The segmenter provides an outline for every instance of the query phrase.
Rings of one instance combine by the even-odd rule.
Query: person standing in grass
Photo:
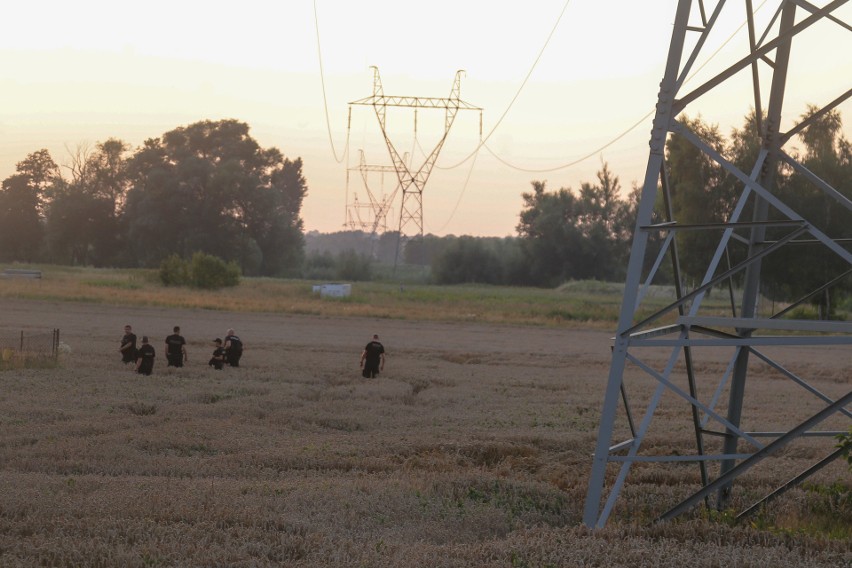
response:
[[[229,366],[238,367],[243,351],[244,346],[241,340],[235,333],[234,329],[228,329],[224,341],[225,361]]]
[[[225,362],[225,351],[223,347],[223,343],[220,338],[216,338],[214,341],[215,348],[211,359],[209,360],[208,365],[212,367],[217,370],[222,370]]]
[[[186,342],[185,338],[180,334],[180,326],[174,326],[172,335],[165,338],[167,361],[167,366],[182,367],[184,362],[188,360],[187,354],[185,346]]]
[[[151,375],[156,355],[155,350],[149,343],[147,336],[143,336],[141,340],[142,344],[138,351],[138,359],[136,365],[136,372],[145,375]]]
[[[132,362],[136,363],[137,357],[137,351],[136,346],[137,336],[132,332],[132,328],[130,324],[124,326],[124,336],[122,337],[119,350],[122,355],[122,362],[126,364]]]
[[[366,346],[362,353],[360,361],[360,365],[362,369],[362,376],[365,378],[375,378],[383,369],[385,358],[385,350],[383,346],[379,341],[379,336],[374,334],[372,340]]]

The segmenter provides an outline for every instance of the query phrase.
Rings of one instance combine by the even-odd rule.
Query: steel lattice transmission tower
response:
[[[631,467],[669,468],[683,481],[676,489],[682,492],[659,519],[670,519],[701,503],[723,509],[734,507],[742,517],[840,457],[832,441],[823,443],[811,436],[832,436],[849,430],[852,398],[849,379],[832,386],[838,392],[821,392],[796,354],[839,353],[852,363],[852,323],[790,319],[791,310],[830,289],[851,284],[852,262],[849,240],[825,233],[808,215],[817,207],[828,208],[852,227],[852,201],[803,165],[785,145],[851,97],[850,77],[838,73],[836,90],[812,112],[784,108],[785,88],[799,87],[790,64],[797,38],[839,30],[847,40],[851,29],[841,10],[845,0],[815,3],[800,0],[781,0],[769,22],[759,30],[751,0],[745,0],[749,44],[740,57],[695,89],[683,86],[724,10],[726,1],[679,0],[664,77],[661,83],[620,314],[584,512],[584,524],[601,528],[612,512]],[[671,202],[678,189],[670,181],[664,154],[669,137],[680,137],[702,156],[736,178],[740,191],[725,222],[679,222]],[[738,77],[752,84],[755,116],[762,142],[754,163],[739,167],[700,137],[678,115],[686,110],[697,116],[699,104]],[[760,265],[772,255],[784,255],[794,247],[828,250],[834,272],[808,294],[776,313],[761,304],[761,292],[771,286]],[[808,454],[822,452],[812,466],[785,481],[755,503],[734,502],[733,483],[766,458],[774,457],[788,446],[806,445]],[[678,242],[686,232],[701,236],[714,252],[698,260],[705,269],[703,280],[687,289],[680,269],[686,258],[678,252]],[[767,371],[779,379],[771,387],[790,390],[786,398],[772,396],[778,410],[768,424],[760,424],[755,409],[763,403],[745,385],[767,381]],[[778,190],[777,173],[782,168],[809,183],[808,205],[797,207]],[[676,299],[662,308],[647,304],[651,284],[658,281],[663,263],[670,263]],[[662,408],[684,419],[685,447],[674,447],[677,432],[653,430],[653,418]],[[714,312],[707,298],[711,289],[725,290],[730,306]],[[852,47],[822,43],[826,57],[849,58]],[[798,124],[782,132],[782,117],[806,117]],[[760,93],[769,92],[765,106]]]
[[[426,184],[459,110],[483,110],[460,99],[460,82],[464,71],[457,70],[449,98],[435,98],[385,95],[378,68],[373,65],[373,94],[368,97],[348,103],[352,105],[369,105],[374,109],[402,191],[402,197],[399,218],[399,238],[409,234],[408,230],[411,225],[415,234],[423,238],[423,194]],[[444,132],[433,149],[418,168],[410,167],[395,147],[389,136],[387,126],[387,107],[408,107],[418,109],[437,109],[445,111]],[[397,246],[397,261],[399,254],[399,246]]]
[[[379,232],[384,233],[387,229],[387,218],[400,187],[395,167],[389,166],[367,164],[363,150],[359,150],[359,165],[348,169],[348,171],[358,171],[368,198],[368,203],[361,203],[358,199],[357,194],[354,194],[352,203],[347,203],[347,215],[344,225],[350,229],[368,232],[373,238]],[[395,187],[390,194],[377,196],[370,187],[369,176],[370,172],[377,172],[383,175],[387,173],[394,173]],[[406,154],[403,158],[405,162]]]

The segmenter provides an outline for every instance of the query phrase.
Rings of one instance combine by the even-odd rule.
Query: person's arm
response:
[[[365,366],[364,365],[367,353],[366,349],[362,352],[359,365],[361,367]]]
[[[188,361],[188,357],[185,345],[182,344],[181,349],[183,357],[183,359],[186,363]]]
[[[385,362],[385,354],[383,351],[380,355],[380,371],[383,371],[384,364]]]

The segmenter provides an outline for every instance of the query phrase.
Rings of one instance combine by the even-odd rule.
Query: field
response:
[[[422,313],[397,313],[375,301],[358,300],[322,303],[301,292],[264,299],[279,306],[266,308],[251,289],[233,303],[228,292],[198,294],[158,289],[142,277],[88,272],[69,275],[63,284],[0,282],[0,336],[58,328],[68,348],[58,367],[0,372],[0,566],[296,566],[351,567],[499,566],[702,567],[721,566],[852,567],[848,468],[837,461],[813,478],[814,487],[792,489],[751,523],[735,525],[699,509],[671,523],[652,524],[652,520],[695,482],[692,468],[652,465],[636,469],[607,528],[592,532],[581,526],[583,504],[609,361],[611,322],[572,316],[576,305],[594,305],[593,299],[564,301],[560,316],[558,295],[531,292],[523,308],[516,299],[489,311],[476,295],[512,295],[512,291],[469,289],[470,299],[443,306],[447,299],[420,300]],[[831,394],[848,390],[849,352],[839,348],[798,357],[818,376],[816,386]],[[121,364],[117,348],[125,322],[159,350],[153,376],[142,378]],[[811,465],[814,452],[799,448],[784,456],[785,472],[772,467],[734,491],[742,499]],[[206,366],[214,339],[231,326],[247,344],[241,367],[215,371]],[[377,332],[388,350],[385,372],[375,380],[361,379],[357,365],[362,347]],[[162,339],[178,324],[188,340],[189,363],[183,369],[165,368]],[[675,427],[675,412],[659,417],[672,423],[669,447],[690,447],[690,433]],[[779,382],[766,377],[753,385],[772,400]],[[830,448],[833,441],[812,442]]]

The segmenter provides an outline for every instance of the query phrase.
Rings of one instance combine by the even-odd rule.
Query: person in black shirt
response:
[[[131,362],[135,362],[137,358],[136,347],[136,343],[137,339],[136,335],[132,333],[132,328],[129,324],[124,326],[124,336],[122,337],[119,350],[122,355],[122,362],[126,364]]]
[[[182,367],[184,362],[188,360],[186,349],[186,341],[184,337],[180,335],[180,327],[176,325],[173,329],[173,334],[165,338],[167,361],[167,366]]]
[[[141,340],[142,344],[138,351],[138,360],[136,366],[136,372],[145,375],[151,375],[156,354],[155,353],[155,349],[149,344],[147,336],[143,336]]]
[[[209,360],[208,365],[212,367],[217,370],[222,370],[225,362],[225,351],[222,345],[222,341],[219,337],[214,340],[215,348],[211,359]]]
[[[361,356],[360,363],[362,370],[362,376],[365,378],[375,378],[383,369],[385,358],[385,351],[383,346],[379,341],[378,335],[373,335],[372,341],[367,344]]]
[[[224,340],[225,362],[232,367],[238,367],[243,350],[243,344],[239,337],[235,335],[234,329],[228,329],[227,334]]]

